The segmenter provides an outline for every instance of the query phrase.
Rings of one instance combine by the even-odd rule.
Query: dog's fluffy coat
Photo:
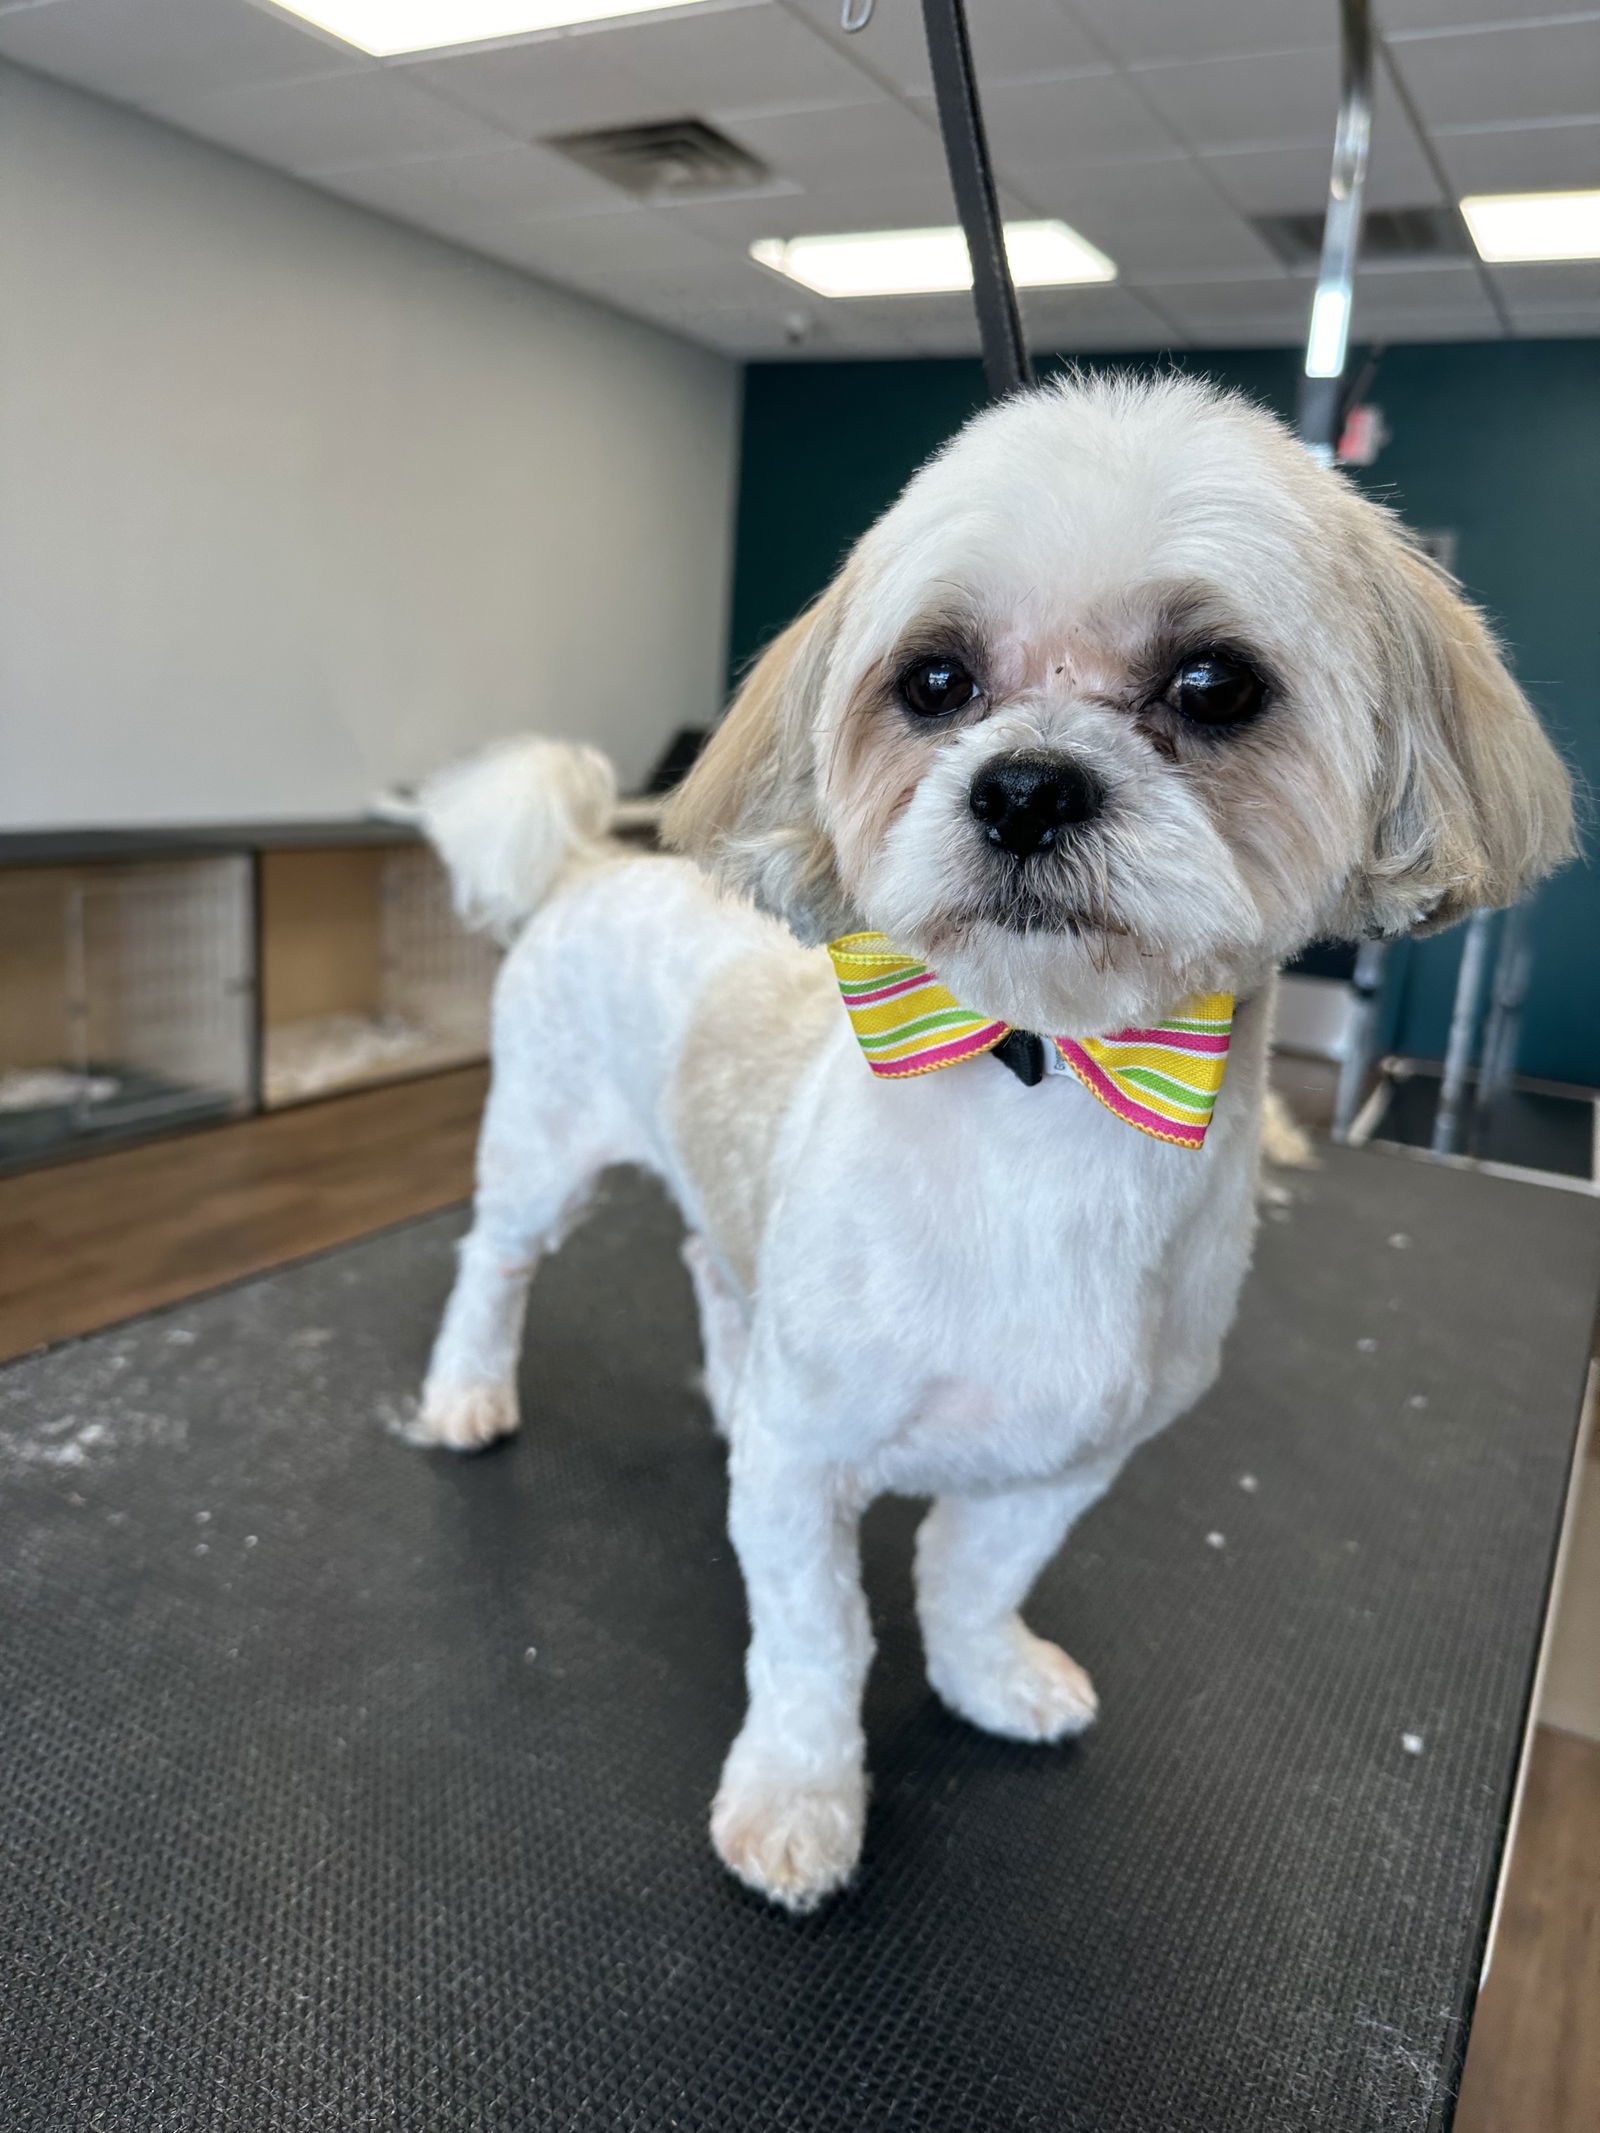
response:
[[[971,422],[858,545],[828,593],[766,653],[671,810],[668,833],[698,860],[627,857],[603,839],[612,790],[606,765],[588,749],[518,742],[433,782],[424,812],[467,914],[513,941],[499,985],[476,1209],[416,1423],[421,1441],[470,1448],[516,1426],[516,1359],[527,1281],[612,1162],[642,1163],[667,1181],[687,1220],[712,1408],[730,1443],[731,1524],[750,1603],[749,1708],[712,1809],[715,1847],[743,1881],[802,1910],[848,1878],[860,1848],[866,1791],[859,1706],[872,1643],[856,1567],[856,1522],[880,1491],[932,1495],[915,1566],[930,1682],[953,1711],[1011,1738],[1050,1742],[1081,1731],[1096,1711],[1088,1676],[1018,1615],[1034,1577],[1130,1453],[1210,1384],[1248,1262],[1274,968],[1326,932],[1398,934],[1515,897],[1569,849],[1569,785],[1478,617],[1394,525],[1260,411],[1191,382],[1063,384],[1013,399]],[[927,958],[967,1005],[1028,1028],[1084,1036],[1158,1020],[1194,991],[1241,997],[1225,1086],[1203,1151],[1166,1146],[1121,1124],[1071,1078],[1028,1088],[988,1058],[894,1085],[868,1074],[815,943],[866,926]],[[1105,799],[1100,813],[1024,861],[996,851],[969,806],[976,773],[1016,750],[1086,765]],[[1199,730],[1174,712],[1165,679],[1196,647],[1222,644],[1264,676],[1265,708],[1235,731]],[[977,693],[949,717],[916,718],[902,696],[908,660],[958,656]]]

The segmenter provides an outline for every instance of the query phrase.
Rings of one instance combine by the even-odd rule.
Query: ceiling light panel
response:
[[[972,284],[970,261],[960,227],[947,227],[758,240],[749,248],[753,259],[824,297],[839,298],[939,293],[967,290]],[[1114,262],[1060,221],[1005,223],[1007,253],[1014,281],[1020,288],[1113,282],[1117,272]]]
[[[648,14],[699,3],[695,0],[303,0],[275,0],[280,8],[377,57],[468,45],[584,23]]]
[[[1466,196],[1459,204],[1481,259],[1489,263],[1549,260],[1576,260],[1600,258],[1600,190]]]

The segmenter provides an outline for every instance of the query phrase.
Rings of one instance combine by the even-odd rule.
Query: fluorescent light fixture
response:
[[[1343,370],[1350,314],[1350,294],[1345,288],[1335,287],[1318,292],[1314,301],[1304,367],[1305,376],[1315,378],[1338,377]]]
[[[1576,260],[1600,258],[1600,190],[1468,196],[1460,200],[1460,208],[1481,259],[1491,263],[1544,260]]]
[[[751,257],[822,296],[836,298],[963,291],[972,287],[970,260],[959,226],[895,231],[804,236],[759,240],[750,246]],[[1063,223],[1053,221],[1010,222],[1004,225],[1007,253],[1015,283],[1021,287],[1111,282],[1116,278],[1116,264]]]
[[[382,56],[470,44],[588,22],[655,12],[695,3],[695,0],[277,0],[277,5],[371,55]]]

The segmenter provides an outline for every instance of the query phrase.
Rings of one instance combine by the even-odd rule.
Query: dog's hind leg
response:
[[[417,1416],[405,1433],[412,1443],[472,1451],[514,1430],[518,1426],[517,1368],[528,1289],[538,1258],[558,1245],[589,1201],[599,1172],[613,1155],[578,1106],[557,1105],[546,1088],[534,1100],[520,1076],[497,1071],[480,1136],[477,1189],[471,1229],[460,1245],[457,1276],[432,1353]]]
[[[940,1497],[916,1537],[916,1586],[929,1681],[947,1707],[984,1730],[1019,1740],[1054,1741],[1082,1732],[1093,1720],[1098,1706],[1089,1676],[1063,1650],[1027,1629],[1018,1611],[1032,1583],[1080,1515],[1105,1492],[1121,1463],[1118,1459],[1082,1469],[1058,1481],[979,1497]]]

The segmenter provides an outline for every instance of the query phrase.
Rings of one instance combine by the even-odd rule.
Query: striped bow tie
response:
[[[1182,1147],[1201,1148],[1224,1075],[1234,1009],[1233,996],[1215,993],[1186,999],[1173,1017],[1150,1028],[1127,1029],[1104,1038],[1049,1040],[1061,1062],[1053,1071],[1071,1071],[1109,1110],[1142,1132]],[[828,945],[849,1019],[873,1074],[895,1080],[926,1074],[993,1050],[1011,1033],[1012,1026],[965,1009],[925,965],[909,957],[881,933],[859,932]]]

